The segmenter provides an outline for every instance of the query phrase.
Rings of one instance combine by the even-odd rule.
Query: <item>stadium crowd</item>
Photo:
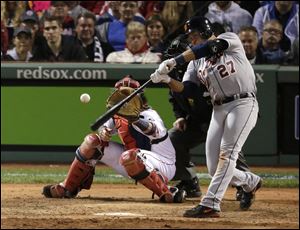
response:
[[[249,4],[244,1],[199,1],[195,2],[189,1],[1,1],[1,60],[6,61],[90,62],[129,63],[160,63],[166,50],[174,38],[183,33],[185,22],[195,15],[207,17],[211,22],[221,25],[225,31],[230,31],[238,34],[241,40],[248,58],[252,64],[266,64],[299,65],[299,6],[298,1],[254,1]]]

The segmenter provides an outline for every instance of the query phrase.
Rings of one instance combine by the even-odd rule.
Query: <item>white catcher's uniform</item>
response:
[[[198,85],[202,83],[206,85],[210,94],[214,107],[206,142],[206,158],[209,174],[213,177],[206,194],[201,201],[201,205],[215,209],[220,211],[220,203],[224,195],[229,184],[237,186],[242,186],[245,192],[249,192],[253,190],[261,178],[250,172],[244,172],[235,168],[238,155],[250,132],[256,124],[259,109],[257,101],[255,97],[256,90],[255,77],[254,71],[246,56],[241,42],[237,35],[228,31],[218,36],[218,38],[228,41],[229,47],[224,52],[222,56],[213,63],[203,58],[190,62],[184,76],[183,81],[192,81]],[[220,101],[225,100],[226,104]]]
[[[138,127],[133,125],[133,127],[136,132],[134,136],[136,140],[140,138],[143,142],[149,141],[149,145],[151,149],[147,150],[143,149],[138,153],[143,161],[147,171],[150,172],[155,168],[170,180],[174,177],[176,168],[175,163],[176,159],[175,150],[168,135],[167,130],[162,120],[156,111],[151,109],[147,109],[140,113],[140,119],[144,120],[149,122],[150,121],[156,125],[156,133],[153,135],[146,136]],[[127,150],[124,145],[116,142],[110,141],[108,146],[104,148],[104,155],[100,161],[107,165],[111,167],[120,174],[126,177],[129,177],[125,169],[119,162],[120,157],[123,152]],[[111,128],[113,133],[117,134],[116,126],[112,118],[103,125],[104,126]],[[149,138],[145,139],[145,136]]]

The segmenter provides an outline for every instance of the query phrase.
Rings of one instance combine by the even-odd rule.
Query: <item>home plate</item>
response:
[[[141,217],[145,216],[145,215],[133,213],[123,212],[107,212],[105,213],[96,213],[93,215],[100,216],[112,216],[127,217]]]

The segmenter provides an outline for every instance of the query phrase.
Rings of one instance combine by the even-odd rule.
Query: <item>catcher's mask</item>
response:
[[[163,57],[166,59],[174,58],[179,55],[181,54],[190,48],[190,46],[186,38],[188,37],[184,34],[176,37],[171,43],[167,49],[164,53]],[[186,70],[188,63],[183,63],[185,64],[180,64],[175,67],[173,72],[169,75],[173,78],[177,80],[181,81],[183,75]]]
[[[140,87],[140,83],[136,80],[134,79],[132,75],[127,75],[122,78],[122,79],[115,83],[115,88],[125,87],[129,87],[135,89],[139,88]],[[144,94],[144,92],[143,90],[138,94],[142,100],[143,104],[144,109],[149,108],[147,99]]]
[[[173,40],[167,49],[164,53],[164,58],[168,59],[173,58],[179,55],[185,51],[189,48],[189,45],[186,39],[188,37],[185,35],[179,35]]]
[[[115,89],[109,97],[108,96],[107,103],[107,109],[109,109],[133,93],[135,90],[134,88],[125,86],[121,86],[121,87]],[[142,105],[142,103],[143,103],[141,98],[140,97],[138,93],[136,96]]]

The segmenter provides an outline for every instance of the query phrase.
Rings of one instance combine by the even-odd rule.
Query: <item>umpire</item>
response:
[[[170,91],[169,94],[169,102],[171,103],[176,120],[173,124],[173,128],[168,131],[172,142],[176,151],[176,173],[173,180],[181,180],[176,186],[180,189],[184,189],[187,193],[187,197],[201,197],[202,194],[200,189],[199,180],[194,169],[194,165],[191,161],[190,150],[195,147],[206,141],[206,137],[212,112],[212,106],[210,102],[210,98],[205,86],[201,84],[198,89],[195,89],[192,98],[186,98],[181,94]],[[172,58],[185,51],[189,46],[185,39],[185,35],[180,35],[172,41],[163,58]],[[181,82],[185,73],[188,63],[181,66],[177,66],[173,71],[169,73],[169,76]],[[240,152],[236,167],[237,168],[244,171],[250,171],[242,152]],[[240,200],[243,190],[241,187],[237,187],[236,199]],[[225,31],[220,30],[220,25],[213,25],[215,29],[215,33],[218,31],[217,35]]]

